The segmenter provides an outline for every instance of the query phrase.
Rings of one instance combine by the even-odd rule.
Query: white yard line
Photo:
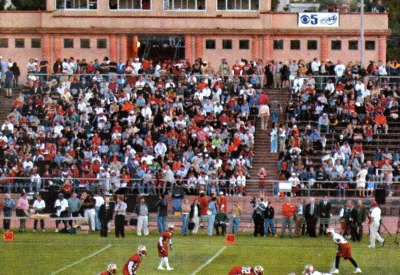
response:
[[[191,275],[195,275],[196,274],[202,269],[209,264],[217,257],[226,249],[226,246],[223,247],[215,254],[202,265],[198,268],[192,273],[191,274]]]
[[[102,252],[111,247],[111,244],[108,244],[108,245],[97,251],[85,257],[62,268],[50,274],[50,275],[54,275],[59,273],[67,269],[84,261]]]

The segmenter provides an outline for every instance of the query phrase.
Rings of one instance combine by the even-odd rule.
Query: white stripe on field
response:
[[[108,245],[97,251],[79,260],[64,267],[50,274],[50,275],[54,275],[59,273],[69,268],[86,260],[102,252],[112,246],[113,245],[109,244]]]
[[[226,249],[226,246],[222,247],[215,255],[214,253],[214,256],[209,259],[202,265],[198,268],[192,273],[191,274],[191,275],[195,275],[196,274],[202,269],[209,264],[217,257]]]

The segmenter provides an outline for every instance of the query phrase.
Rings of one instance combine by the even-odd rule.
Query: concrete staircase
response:
[[[250,195],[257,195],[258,185],[258,174],[261,168],[264,167],[267,173],[267,190],[272,190],[272,182],[268,182],[271,180],[276,180],[278,175],[277,172],[277,164],[279,153],[270,153],[271,145],[269,133],[272,127],[271,119],[270,121],[269,119],[267,131],[261,130],[260,118],[255,118],[256,123],[255,124],[256,130],[254,140],[255,138],[254,153],[253,167],[251,170],[251,181],[248,185],[248,190],[250,191]],[[267,93],[270,101],[277,100],[281,105],[284,111],[290,96],[289,91],[285,90],[268,90]],[[278,124],[283,123],[285,124],[285,116],[284,112],[279,116]]]

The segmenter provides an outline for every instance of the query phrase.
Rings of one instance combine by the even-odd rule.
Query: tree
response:
[[[15,6],[16,10],[46,10],[46,1],[44,0],[11,0],[12,4]]]

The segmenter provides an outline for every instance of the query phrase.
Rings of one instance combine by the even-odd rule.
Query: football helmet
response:
[[[263,275],[264,271],[263,267],[259,265],[258,265],[254,267],[254,272],[258,275]]]
[[[307,264],[304,269],[303,274],[312,274],[314,272],[314,268],[313,265],[309,264]]]
[[[117,265],[114,263],[110,263],[108,266],[107,271],[111,274],[117,274]]]
[[[145,246],[144,245],[140,245],[138,248],[138,254],[141,256],[146,256],[147,254],[147,250]]]
[[[334,234],[335,232],[333,228],[330,228],[326,229],[326,232],[328,236],[330,236]]]
[[[174,229],[174,224],[170,223],[172,224],[168,224],[168,228],[167,226],[168,230],[169,231],[173,231]]]

